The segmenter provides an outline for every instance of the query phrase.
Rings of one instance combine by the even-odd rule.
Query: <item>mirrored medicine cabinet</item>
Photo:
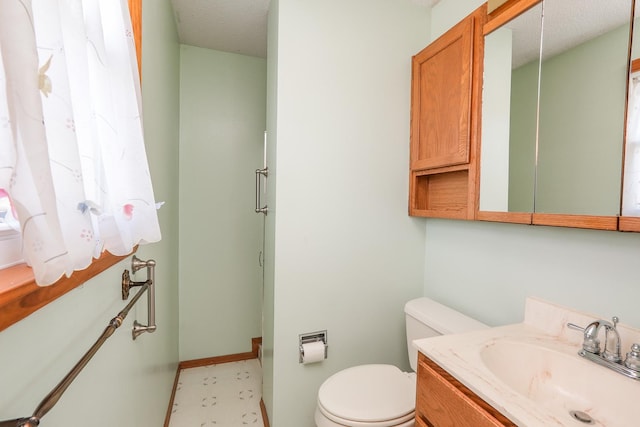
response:
[[[631,0],[509,0],[485,26],[485,38],[480,165],[480,192],[477,218],[483,220],[617,230],[640,231],[640,173],[640,61],[636,61],[638,78],[631,72],[632,59],[640,57],[640,46],[631,42],[634,7]]]

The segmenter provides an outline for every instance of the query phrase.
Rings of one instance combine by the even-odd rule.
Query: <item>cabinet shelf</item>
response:
[[[412,172],[411,181],[411,187],[410,214],[416,216],[464,219],[468,218],[468,179],[469,171],[466,169],[443,172],[437,170]]]

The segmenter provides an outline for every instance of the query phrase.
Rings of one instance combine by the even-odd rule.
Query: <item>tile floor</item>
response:
[[[247,360],[185,369],[180,371],[170,420],[169,427],[238,427],[253,426],[264,427],[260,406],[262,385],[262,371],[258,359]]]

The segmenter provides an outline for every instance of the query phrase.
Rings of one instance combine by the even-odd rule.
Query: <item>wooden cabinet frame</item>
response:
[[[635,231],[640,232],[640,218],[617,216],[580,215],[566,214],[526,212],[506,212],[478,211],[476,213],[476,220],[511,223],[591,229],[615,231]],[[507,0],[489,14],[482,33],[486,35],[497,29],[504,24],[535,6],[543,0]],[[478,176],[476,192],[479,198],[480,190],[480,183]],[[480,155],[480,150],[478,150],[478,164]]]
[[[418,426],[441,427],[517,427],[515,424],[468,388],[457,380],[441,367],[423,354],[419,352],[418,374],[416,402],[416,422]]]
[[[412,58],[412,91],[409,214],[415,216],[461,219],[474,219],[477,209],[478,152],[479,147],[483,57],[484,43],[482,29],[487,17],[486,3]]]

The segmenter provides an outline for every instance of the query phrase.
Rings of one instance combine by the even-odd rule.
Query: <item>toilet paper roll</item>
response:
[[[302,344],[302,363],[306,364],[319,362],[325,359],[325,346],[324,342],[320,341],[313,342],[307,343]]]

